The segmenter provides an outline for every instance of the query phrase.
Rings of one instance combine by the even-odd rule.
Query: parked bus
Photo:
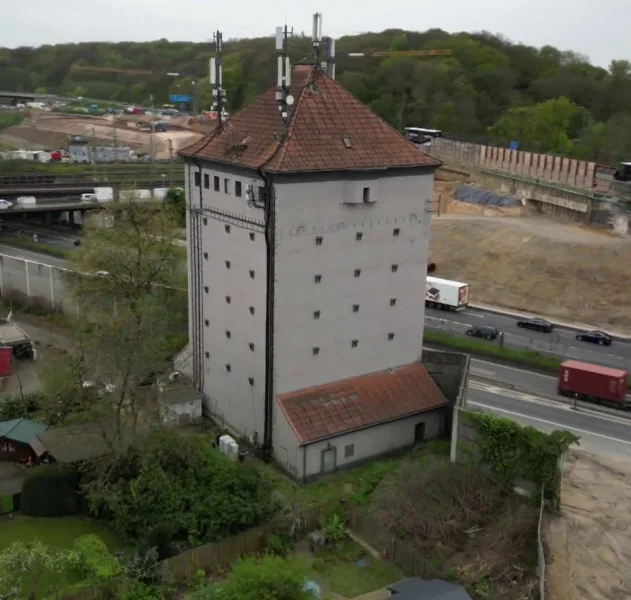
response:
[[[419,145],[430,145],[433,139],[442,137],[442,131],[438,130],[415,127],[406,127],[404,131],[404,136],[413,143]]]

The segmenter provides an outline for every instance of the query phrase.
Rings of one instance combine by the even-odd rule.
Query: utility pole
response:
[[[171,138],[170,138],[166,141],[168,142],[169,158],[169,178],[170,186],[168,187],[172,188],[173,186],[173,172],[172,165],[173,151],[173,147]]]
[[[223,125],[223,116],[225,108],[226,94],[223,85],[223,67],[222,63],[223,43],[222,32],[216,30],[214,37],[216,57],[211,58],[209,64],[209,71],[210,81],[212,88],[212,101],[211,110],[217,113],[216,128],[217,131],[221,130]]]

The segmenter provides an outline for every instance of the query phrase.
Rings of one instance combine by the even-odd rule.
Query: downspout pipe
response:
[[[191,325],[193,350],[195,385],[199,390],[203,391],[203,342],[201,338],[200,329],[201,320],[203,315],[202,298],[200,291],[200,281],[202,267],[200,254],[201,244],[199,237],[199,217],[197,212],[193,210],[192,193],[191,195],[191,205],[189,209],[190,237],[191,265],[191,289],[192,295],[191,304],[193,321]],[[197,167],[199,175],[199,209],[203,207],[202,173],[202,167],[199,161],[193,157],[192,162]]]
[[[273,183],[270,176],[264,173],[262,169],[257,169],[258,176],[264,181],[265,234],[266,248],[266,308],[265,337],[266,341],[265,350],[265,386],[264,419],[263,452],[267,459],[271,458],[273,441],[274,375],[274,324],[275,302],[275,197]]]

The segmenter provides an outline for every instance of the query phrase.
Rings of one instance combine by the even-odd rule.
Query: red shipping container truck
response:
[[[567,360],[560,365],[558,384],[558,393],[564,396],[591,401],[598,401],[614,403],[618,405],[625,405],[626,399],[628,375],[627,371],[573,360]]]

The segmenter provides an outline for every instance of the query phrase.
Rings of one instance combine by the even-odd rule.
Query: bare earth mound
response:
[[[547,548],[547,576],[548,596],[554,600],[628,600],[631,596],[631,571],[628,566],[631,561],[631,463],[621,460],[598,457],[587,453],[571,452],[567,458],[561,497],[562,503],[561,515],[550,520],[545,528],[544,537]]]
[[[619,330],[631,330],[631,241],[613,236],[601,231],[557,222],[543,217],[479,216],[483,208],[471,207],[480,211],[476,214],[455,214],[451,211],[432,220],[431,259],[437,266],[436,276],[468,282],[471,286],[471,301],[544,315],[561,320],[581,322],[610,327]]]

